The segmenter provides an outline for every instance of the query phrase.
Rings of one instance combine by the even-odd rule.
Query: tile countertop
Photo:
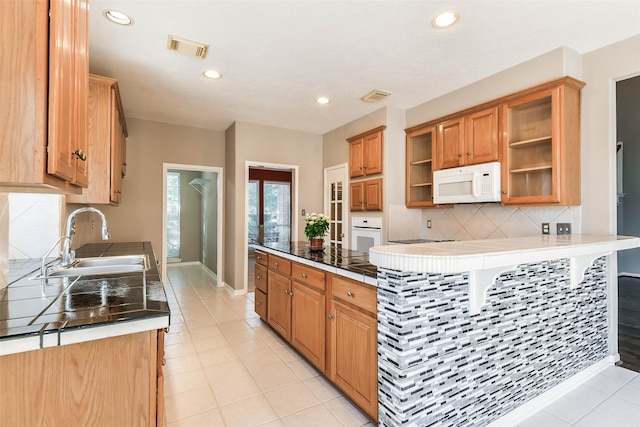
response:
[[[105,276],[91,276],[47,279],[47,283],[29,279],[39,273],[41,259],[11,261],[9,274],[10,282],[7,288],[0,290],[0,356],[17,352],[34,350],[44,347],[67,344],[169,327],[170,312],[165,291],[157,268],[154,254],[150,242],[130,242],[126,243],[99,243],[85,245],[76,251],[77,257],[89,257],[148,254],[151,268],[146,272],[146,286],[141,273],[129,273]]]
[[[257,243],[251,244],[257,249],[261,249],[273,254],[323,270],[327,271],[376,286],[377,267],[370,263],[368,253],[346,249],[333,247],[324,247],[322,251],[310,251],[308,242],[304,241],[282,243],[276,242],[265,243],[261,244]]]
[[[370,262],[379,267],[402,271],[433,273],[456,273],[515,266],[519,264],[530,263],[563,258],[591,257],[591,261],[600,256],[616,251],[640,247],[640,237],[594,235],[545,235],[529,237],[445,242],[421,244],[378,246],[371,248],[369,254]]]
[[[570,285],[573,289],[583,282],[585,272],[595,259],[616,251],[640,247],[639,237],[593,235],[555,235],[514,238],[446,242],[422,244],[379,246],[371,248],[369,254],[370,262],[380,268],[406,272],[425,273],[469,273],[469,294],[470,314],[478,314],[486,298],[486,291],[501,274],[514,269],[519,265],[566,258],[570,259]]]

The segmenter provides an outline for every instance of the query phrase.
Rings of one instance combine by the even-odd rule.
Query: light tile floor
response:
[[[214,279],[197,266],[173,266],[168,269],[167,295],[172,312],[170,333],[166,335],[165,396],[166,427],[188,426],[229,427],[280,426],[309,427],[372,426],[369,420],[267,326],[258,317],[253,310],[253,293],[232,297],[227,290],[217,287]],[[525,421],[518,427],[640,427],[640,374],[618,367],[611,367]]]

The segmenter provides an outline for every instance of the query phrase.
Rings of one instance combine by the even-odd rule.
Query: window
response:
[[[167,175],[167,259],[180,259],[180,172],[168,172]]]

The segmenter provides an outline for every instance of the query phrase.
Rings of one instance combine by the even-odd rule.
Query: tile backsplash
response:
[[[63,220],[64,196],[53,194],[25,193],[9,193],[9,259],[39,258],[45,254],[62,234],[63,230]]]
[[[461,240],[470,240],[532,236],[541,235],[541,223],[550,223],[551,234],[555,234],[557,222],[568,223],[572,224],[572,233],[579,234],[581,221],[580,217],[581,211],[579,206],[573,207],[506,207],[496,203],[487,204],[461,204],[448,208],[408,209],[402,205],[390,205],[388,222],[389,226],[388,240],[409,239],[414,239],[418,238],[440,240],[446,239]],[[427,221],[431,221],[431,228],[427,228]]]

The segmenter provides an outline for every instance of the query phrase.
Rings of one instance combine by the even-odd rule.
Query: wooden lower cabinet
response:
[[[151,426],[163,426],[163,382],[162,365],[164,344],[162,331],[155,330],[127,335],[18,353],[0,357],[0,426]]]
[[[281,274],[274,271],[268,271],[268,286],[267,315],[269,325],[288,341],[291,341],[291,279]]]
[[[296,262],[284,262],[278,257],[269,254],[269,268],[267,272],[267,292],[263,293],[256,285],[255,300],[256,312],[303,356],[332,382],[370,417],[377,421],[378,409],[377,354],[377,293],[375,287]],[[262,309],[266,304],[266,315]]]
[[[291,315],[292,323],[291,344],[310,362],[320,370],[325,372],[325,294],[298,282],[294,281],[292,287],[292,306]]]

